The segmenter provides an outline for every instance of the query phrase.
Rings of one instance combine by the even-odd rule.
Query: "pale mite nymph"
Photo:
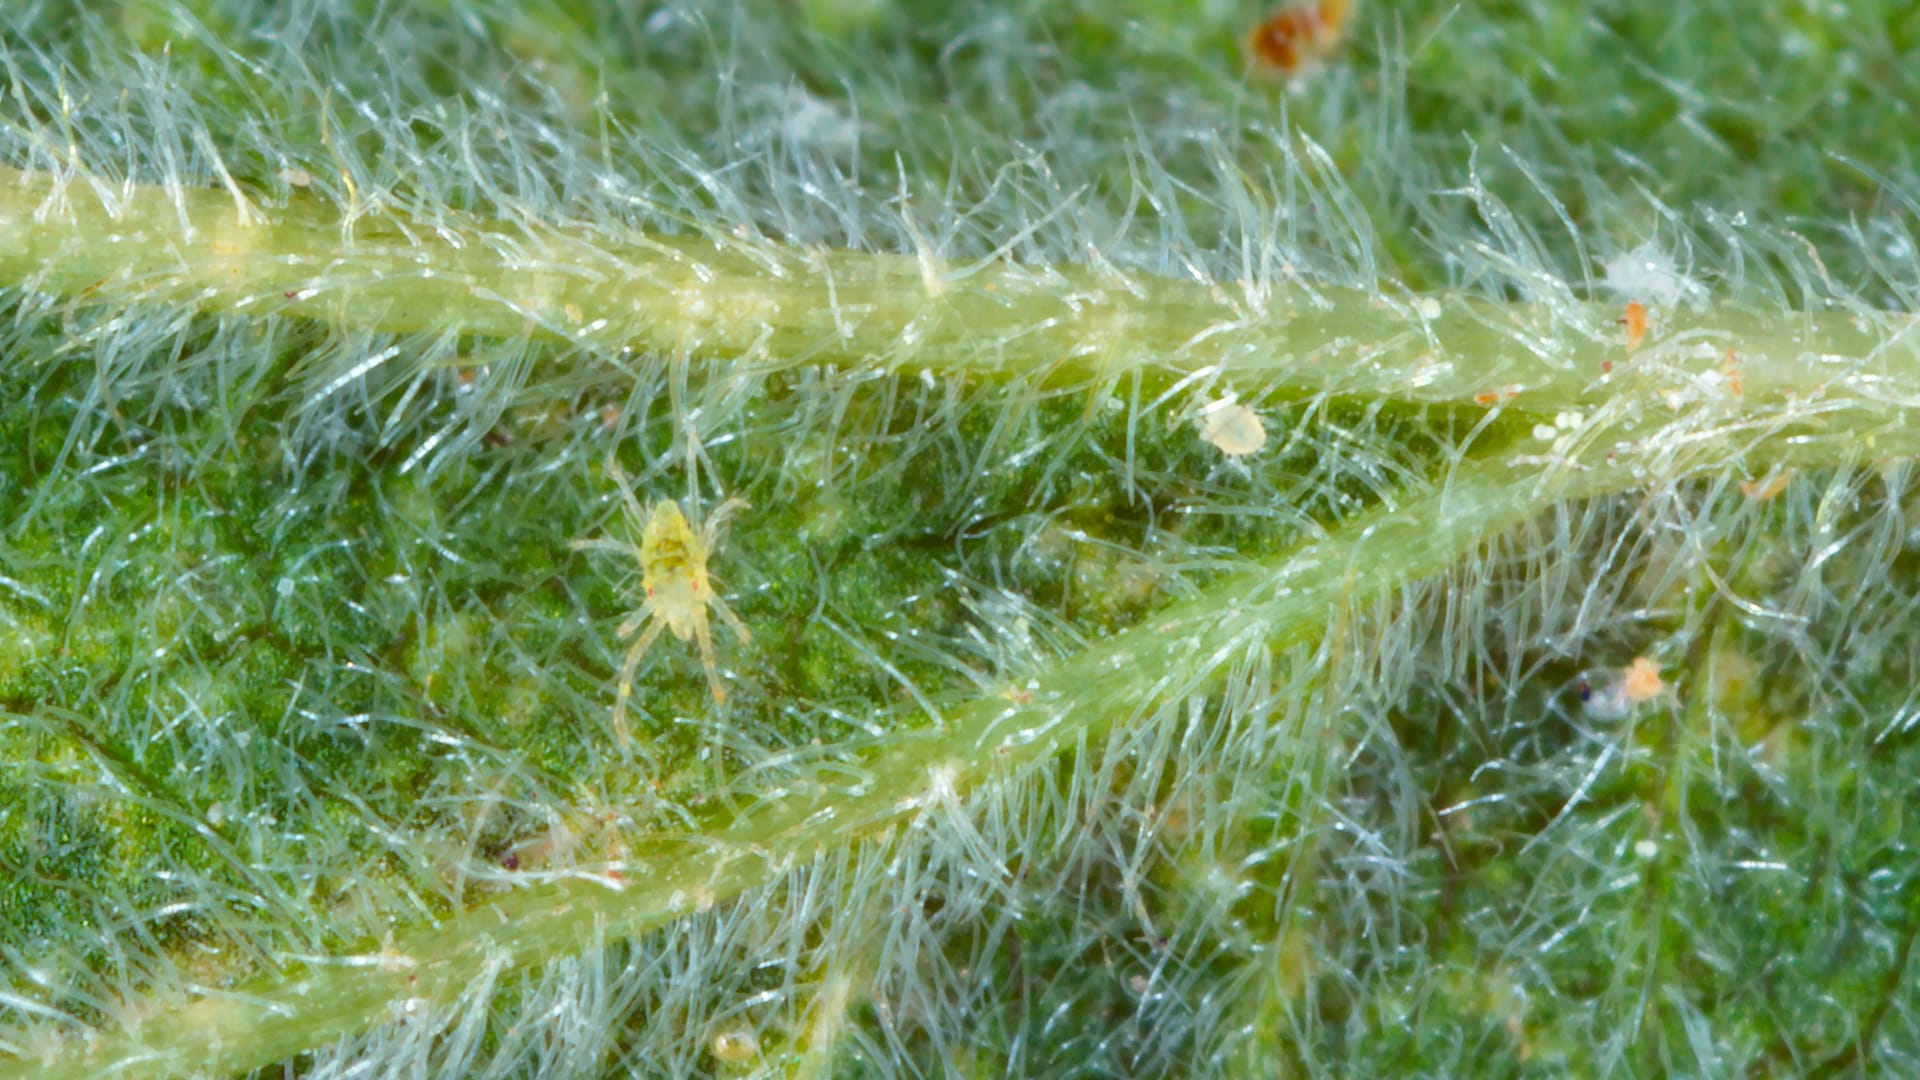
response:
[[[609,461],[608,470],[619,489],[628,523],[641,534],[639,544],[610,538],[581,539],[570,542],[572,550],[598,549],[630,556],[640,567],[644,595],[640,605],[618,628],[618,639],[625,640],[646,626],[624,655],[618,676],[613,722],[617,738],[623,747],[631,741],[624,718],[636,668],[662,629],[670,629],[679,641],[695,638],[715,703],[725,701],[713,649],[707,611],[710,606],[744,643],[750,639],[749,631],[715,590],[707,566],[726,516],[748,504],[738,499],[725,500],[697,531],[677,502],[664,498],[643,509],[619,466]]]

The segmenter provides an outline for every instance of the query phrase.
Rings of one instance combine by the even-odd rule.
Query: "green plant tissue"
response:
[[[812,0],[14,0],[0,8],[0,1076],[868,1077],[1889,1076],[1920,1074],[1920,413],[1920,17],[1908,3],[1694,1]]]

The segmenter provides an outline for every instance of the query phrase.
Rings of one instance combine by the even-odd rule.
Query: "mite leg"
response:
[[[663,623],[655,620],[627,652],[623,660],[617,679],[616,701],[613,712],[613,723],[619,746],[624,750],[632,744],[625,720],[625,715],[628,701],[631,695],[633,677],[641,660],[661,630]]]
[[[707,620],[702,617],[694,621],[694,629],[701,658],[714,700],[717,704],[725,702],[725,692],[721,685]]]
[[[746,627],[716,591],[710,595],[709,602],[721,617],[724,622],[736,633],[740,641],[746,642],[751,640],[751,635]]]

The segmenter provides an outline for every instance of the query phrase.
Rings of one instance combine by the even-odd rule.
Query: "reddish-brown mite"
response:
[[[1245,40],[1246,51],[1255,68],[1279,76],[1292,76],[1327,56],[1337,47],[1350,13],[1349,0],[1319,0],[1319,2],[1296,3],[1280,9],[1255,26]]]

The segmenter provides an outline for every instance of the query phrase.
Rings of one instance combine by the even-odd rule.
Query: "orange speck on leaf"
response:
[[[1633,705],[1640,705],[1660,695],[1665,687],[1659,665],[1652,659],[1642,656],[1634,659],[1623,672],[1621,687],[1628,702]]]
[[[1501,387],[1492,388],[1475,394],[1473,400],[1476,405],[1489,406],[1516,397],[1520,392],[1522,388],[1520,384],[1508,384]]]
[[[1743,388],[1737,362],[1737,356],[1733,348],[1727,347],[1722,372],[1734,397],[1743,397]]]
[[[1624,317],[1619,321],[1626,326],[1626,347],[1629,352],[1637,350],[1645,335],[1648,323],[1648,315],[1646,307],[1638,300],[1627,303]]]
[[[1744,480],[1740,482],[1740,489],[1743,495],[1752,501],[1766,501],[1778,496],[1787,488],[1793,477],[1795,470],[1787,469],[1772,474],[1761,480]]]

